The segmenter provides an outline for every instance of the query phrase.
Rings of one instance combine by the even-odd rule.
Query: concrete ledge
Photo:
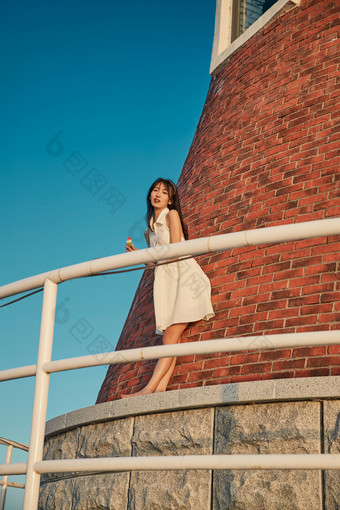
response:
[[[48,421],[46,425],[46,437],[60,433],[82,425],[91,424],[124,417],[178,410],[200,408],[202,407],[266,402],[310,400],[317,399],[331,399],[340,397],[340,376],[324,377],[289,379],[281,379],[207,386],[171,391],[104,403],[84,408],[67,413]]]

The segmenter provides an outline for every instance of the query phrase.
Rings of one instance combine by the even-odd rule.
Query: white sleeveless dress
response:
[[[166,328],[172,324],[196,322],[202,319],[208,320],[215,315],[211,303],[211,286],[209,280],[194,258],[157,266],[154,272],[154,302],[156,329],[156,334],[163,334]],[[161,213],[154,224],[150,220],[150,227],[146,232],[146,238],[150,247],[170,244],[170,231],[166,223],[166,216],[170,209],[166,208]]]

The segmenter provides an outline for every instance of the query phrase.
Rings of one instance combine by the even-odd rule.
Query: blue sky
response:
[[[160,175],[177,181],[190,146],[204,103],[210,80],[209,69],[214,27],[215,0],[130,1],[125,3],[114,0],[15,1],[3,3],[0,11],[1,71],[1,183],[0,190],[1,266],[0,285],[50,270],[95,258],[124,252],[126,235],[132,236],[137,247],[146,247],[140,235],[145,213],[145,194],[151,182]],[[52,359],[86,355],[97,337],[103,337],[114,349],[129,310],[141,272],[65,282],[58,287],[58,307]],[[41,293],[1,310],[1,348],[0,369],[33,364],[37,355],[42,297]],[[102,367],[51,375],[48,419],[93,404],[106,373],[106,367]],[[24,379],[1,384],[1,435],[24,443],[29,442],[34,379]],[[5,510],[18,510],[22,504],[22,491],[9,489]],[[89,332],[88,342],[79,341],[78,330],[85,324]],[[6,448],[0,447],[0,462],[4,462]],[[26,460],[25,456],[14,454],[14,461]]]

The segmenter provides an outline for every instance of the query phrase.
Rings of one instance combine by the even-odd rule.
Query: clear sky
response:
[[[210,81],[209,70],[214,28],[215,0],[128,1],[102,0],[44,0],[2,2],[0,13],[1,116],[0,131],[1,147],[0,226],[1,230],[0,285],[50,270],[95,258],[124,252],[126,235],[132,236],[137,247],[146,247],[141,235],[145,212],[145,195],[152,181],[160,175],[177,181],[190,146],[204,103]],[[141,275],[138,273],[76,280],[59,285],[53,359],[87,355],[97,336],[103,337],[114,349],[127,315]],[[1,338],[0,369],[35,364],[37,355],[42,297],[41,293],[0,310]],[[102,367],[51,375],[48,419],[70,411],[94,404],[107,368]],[[25,443],[29,442],[34,378],[1,383],[1,436]],[[22,504],[22,490],[9,488],[5,510],[19,510]],[[80,327],[86,327],[89,334],[87,341],[79,341]],[[0,446],[0,463],[5,461],[5,448]],[[26,456],[15,454],[14,461],[26,461]]]

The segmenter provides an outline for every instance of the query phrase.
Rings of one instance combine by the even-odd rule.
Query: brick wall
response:
[[[212,79],[207,98],[195,136],[178,183],[191,239],[201,237],[269,226],[340,216],[339,164],[340,160],[338,90],[339,77],[338,10],[332,0],[302,0],[301,5],[272,22],[243,46],[229,61],[217,77]],[[182,341],[202,341],[215,338],[336,329],[340,328],[340,294],[339,271],[340,236],[230,250],[223,253],[199,257],[198,261],[211,280],[213,305],[216,315],[212,321],[196,323],[187,328]],[[227,353],[179,358],[169,389],[264,379],[340,375],[340,348],[334,346]],[[152,291],[152,275],[146,272],[141,281],[116,349],[123,349],[160,344],[162,339],[154,334]],[[110,367],[99,394],[97,402],[117,399],[122,391],[136,391],[149,381],[155,362],[139,362]]]

